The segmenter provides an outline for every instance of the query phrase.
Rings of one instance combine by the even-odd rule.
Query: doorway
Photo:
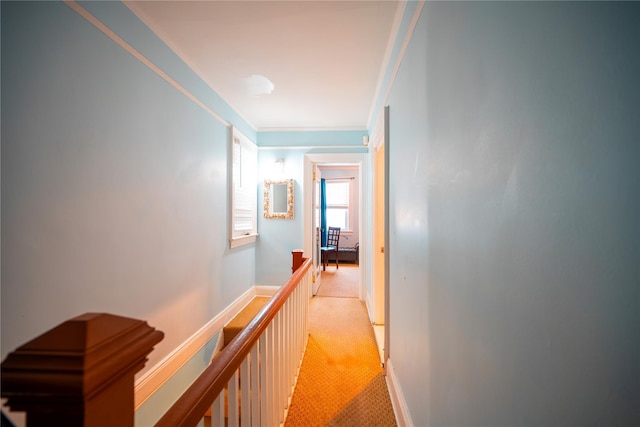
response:
[[[364,219],[362,212],[370,211],[370,202],[367,197],[363,197],[363,193],[369,194],[369,183],[362,179],[368,172],[367,153],[321,153],[315,154],[311,153],[304,155],[304,252],[314,257],[312,277],[313,284],[312,289],[314,296],[318,291],[321,283],[322,265],[319,259],[320,254],[318,250],[319,228],[316,206],[316,197],[318,190],[319,177],[326,175],[317,167],[330,168],[353,168],[356,172],[358,187],[357,203],[358,209],[351,236],[346,242],[352,247],[358,244],[359,248],[359,263],[361,267],[370,264],[367,253],[361,249],[368,247],[368,236],[363,234],[363,230],[369,230],[368,224],[362,224]],[[359,268],[358,277],[358,298],[363,301],[366,295],[365,284],[365,268]]]

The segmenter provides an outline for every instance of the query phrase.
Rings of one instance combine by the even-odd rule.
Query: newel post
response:
[[[164,334],[149,325],[144,321],[102,313],[88,313],[69,320],[16,349],[1,364],[2,397],[8,399],[6,405],[13,411],[26,412],[28,427],[63,425],[71,427],[84,426],[134,427],[134,374],[143,368],[154,345],[161,341]]]
[[[302,264],[304,262],[303,255],[303,250],[301,249],[295,249],[293,250],[292,251],[292,273],[296,271]]]

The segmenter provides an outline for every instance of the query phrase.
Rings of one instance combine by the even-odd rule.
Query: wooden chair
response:
[[[338,252],[340,232],[340,227],[329,227],[327,237],[326,246],[321,247],[321,255],[323,263],[323,271],[325,270],[328,262],[328,255],[331,251],[335,253],[336,266],[337,270],[339,267]]]

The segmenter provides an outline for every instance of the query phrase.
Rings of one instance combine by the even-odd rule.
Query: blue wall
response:
[[[256,245],[256,285],[281,286],[286,282],[291,274],[291,250],[304,248],[304,205],[304,155],[311,153],[360,153],[367,152],[367,148],[362,145],[362,137],[367,135],[366,131],[270,131],[258,133],[257,137],[259,149],[258,162],[260,187],[258,193],[258,227],[259,235]],[[274,219],[267,219],[262,215],[263,197],[262,183],[265,179],[290,178],[295,179],[294,210],[294,220]],[[273,173],[273,162],[279,158],[285,159],[285,170],[281,176]]]
[[[2,2],[2,357],[19,345],[72,316],[91,311],[106,312],[144,319],[165,333],[165,339],[152,351],[147,367],[153,366],[255,283],[255,246],[229,250],[227,236],[227,153],[229,130],[227,123],[209,114],[62,2]],[[89,2],[84,4],[100,19],[220,115],[255,139],[255,132],[227,106],[122,4],[113,2]]]
[[[303,226],[303,164],[301,154],[296,150],[271,149],[269,150],[260,150],[258,158],[259,183],[258,206],[258,229],[259,235],[256,245],[256,285],[281,286],[291,277],[291,251],[295,249],[302,249],[304,233]],[[294,179],[294,219],[266,219],[263,214],[263,204],[264,200],[263,183],[267,179],[273,180],[282,179]],[[285,167],[282,173],[274,173],[274,161],[279,158],[285,159]]]
[[[590,3],[426,2],[388,99],[391,110],[390,162],[391,358],[415,425],[459,426],[464,425],[636,425],[640,423],[640,327],[640,120],[640,60],[638,56],[640,5],[631,3]]]

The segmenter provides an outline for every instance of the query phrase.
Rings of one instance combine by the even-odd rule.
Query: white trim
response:
[[[261,285],[257,285],[255,286],[256,296],[263,296],[270,297],[274,295],[281,287],[282,286],[271,286]]]
[[[64,3],[88,21],[126,51],[148,67],[159,76],[212,116],[223,124],[229,127],[230,123],[224,119],[210,108],[194,95],[167,74],[119,36],[102,22],[85,9],[74,0],[64,0]]]
[[[369,156],[368,152],[350,153],[305,153],[303,165],[303,227],[304,245],[303,249],[305,254],[312,254],[313,239],[312,230],[313,181],[312,176],[314,163],[343,164],[357,164],[359,169],[358,181],[360,186],[358,198],[359,208],[359,238],[360,248],[367,248],[368,243],[368,236],[364,233],[369,223],[365,224],[365,212],[370,212],[370,201],[362,195],[370,193],[370,182],[362,177],[369,177]],[[360,268],[360,277],[359,300],[364,301],[366,293],[366,275],[365,268]],[[370,262],[368,251],[360,251],[360,266],[369,266]],[[314,282],[313,287],[317,289]]]
[[[257,176],[258,158],[257,145],[245,135],[235,127],[231,126],[228,153],[228,219],[229,223],[228,228],[229,245],[231,249],[254,243],[258,235],[257,224],[257,195],[258,183]],[[250,216],[251,229],[247,227],[237,228],[238,221],[244,224],[247,216]],[[248,197],[250,201],[250,207],[242,202]],[[248,180],[248,185],[241,184]]]
[[[378,100],[383,88],[384,78],[390,62],[393,48],[398,37],[403,15],[406,8],[407,2],[403,0],[398,7],[395,14],[391,32],[392,36],[389,38],[383,59],[379,74],[378,79],[374,93],[373,102],[370,108],[367,123],[371,123],[371,121],[375,112],[376,102]]]
[[[365,300],[365,304],[369,318],[369,321],[373,324],[375,324],[375,318],[373,309],[373,304],[372,293],[367,290]]]
[[[367,147],[360,145],[334,145],[330,146],[316,145],[308,145],[304,146],[292,145],[286,145],[281,146],[258,146],[258,150],[285,150],[283,149],[291,150],[295,150],[326,149],[363,149],[368,151]]]
[[[390,77],[389,84],[387,85],[381,105],[383,106],[387,103],[388,97],[394,82],[406,50],[411,39],[414,30],[420,15],[422,9],[424,5],[425,0],[421,0],[416,8],[402,46]],[[371,118],[374,117],[372,113]]]
[[[123,1],[123,4],[135,14],[138,19],[147,27],[168,47],[177,55],[180,59],[185,64],[204,82],[242,119],[255,131],[257,131],[256,126],[240,112],[238,108],[225,97],[221,91],[217,89],[215,85],[211,82],[199,68],[187,60],[188,56],[183,53],[182,50],[177,47],[166,34],[156,29],[152,22],[153,22],[142,9],[138,7],[137,2]]]
[[[392,365],[391,359],[388,358],[386,367],[387,372],[386,379],[387,387],[390,395],[396,418],[396,421],[399,427],[413,427],[414,425],[399,382],[395,374],[395,371]]]
[[[367,131],[367,126],[334,126],[332,127],[258,127],[256,132],[299,132],[322,131]]]
[[[136,410],[173,375],[205,345],[210,340],[218,333],[221,332],[225,324],[229,321],[249,303],[256,295],[256,288],[254,285],[244,293],[179,346],[143,375],[135,381],[134,392],[134,406]]]
[[[255,234],[251,234],[249,235],[232,238],[230,240],[230,249],[233,249],[244,245],[254,243],[256,240],[258,235],[257,233]]]
[[[350,171],[352,172],[357,171],[358,167],[359,166],[346,164],[347,165],[319,165],[319,169],[322,170],[343,170]],[[339,177],[332,177],[326,179],[355,179],[355,175],[349,175],[351,176]]]
[[[384,105],[386,104],[396,76],[402,61],[404,54],[409,43],[423,7],[426,0],[420,0],[418,5],[416,8],[402,45],[387,85],[384,92],[384,96],[380,100],[380,108],[379,115],[383,115]],[[378,95],[376,92],[376,97],[372,106],[372,109],[369,115],[369,119],[368,124],[372,121],[375,113],[378,99]]]
[[[370,145],[372,148],[372,150],[379,151],[380,147],[384,142],[384,133],[383,135],[384,127],[383,129],[384,123],[384,117],[383,115],[384,111],[384,107],[378,116],[374,125],[370,140]]]

